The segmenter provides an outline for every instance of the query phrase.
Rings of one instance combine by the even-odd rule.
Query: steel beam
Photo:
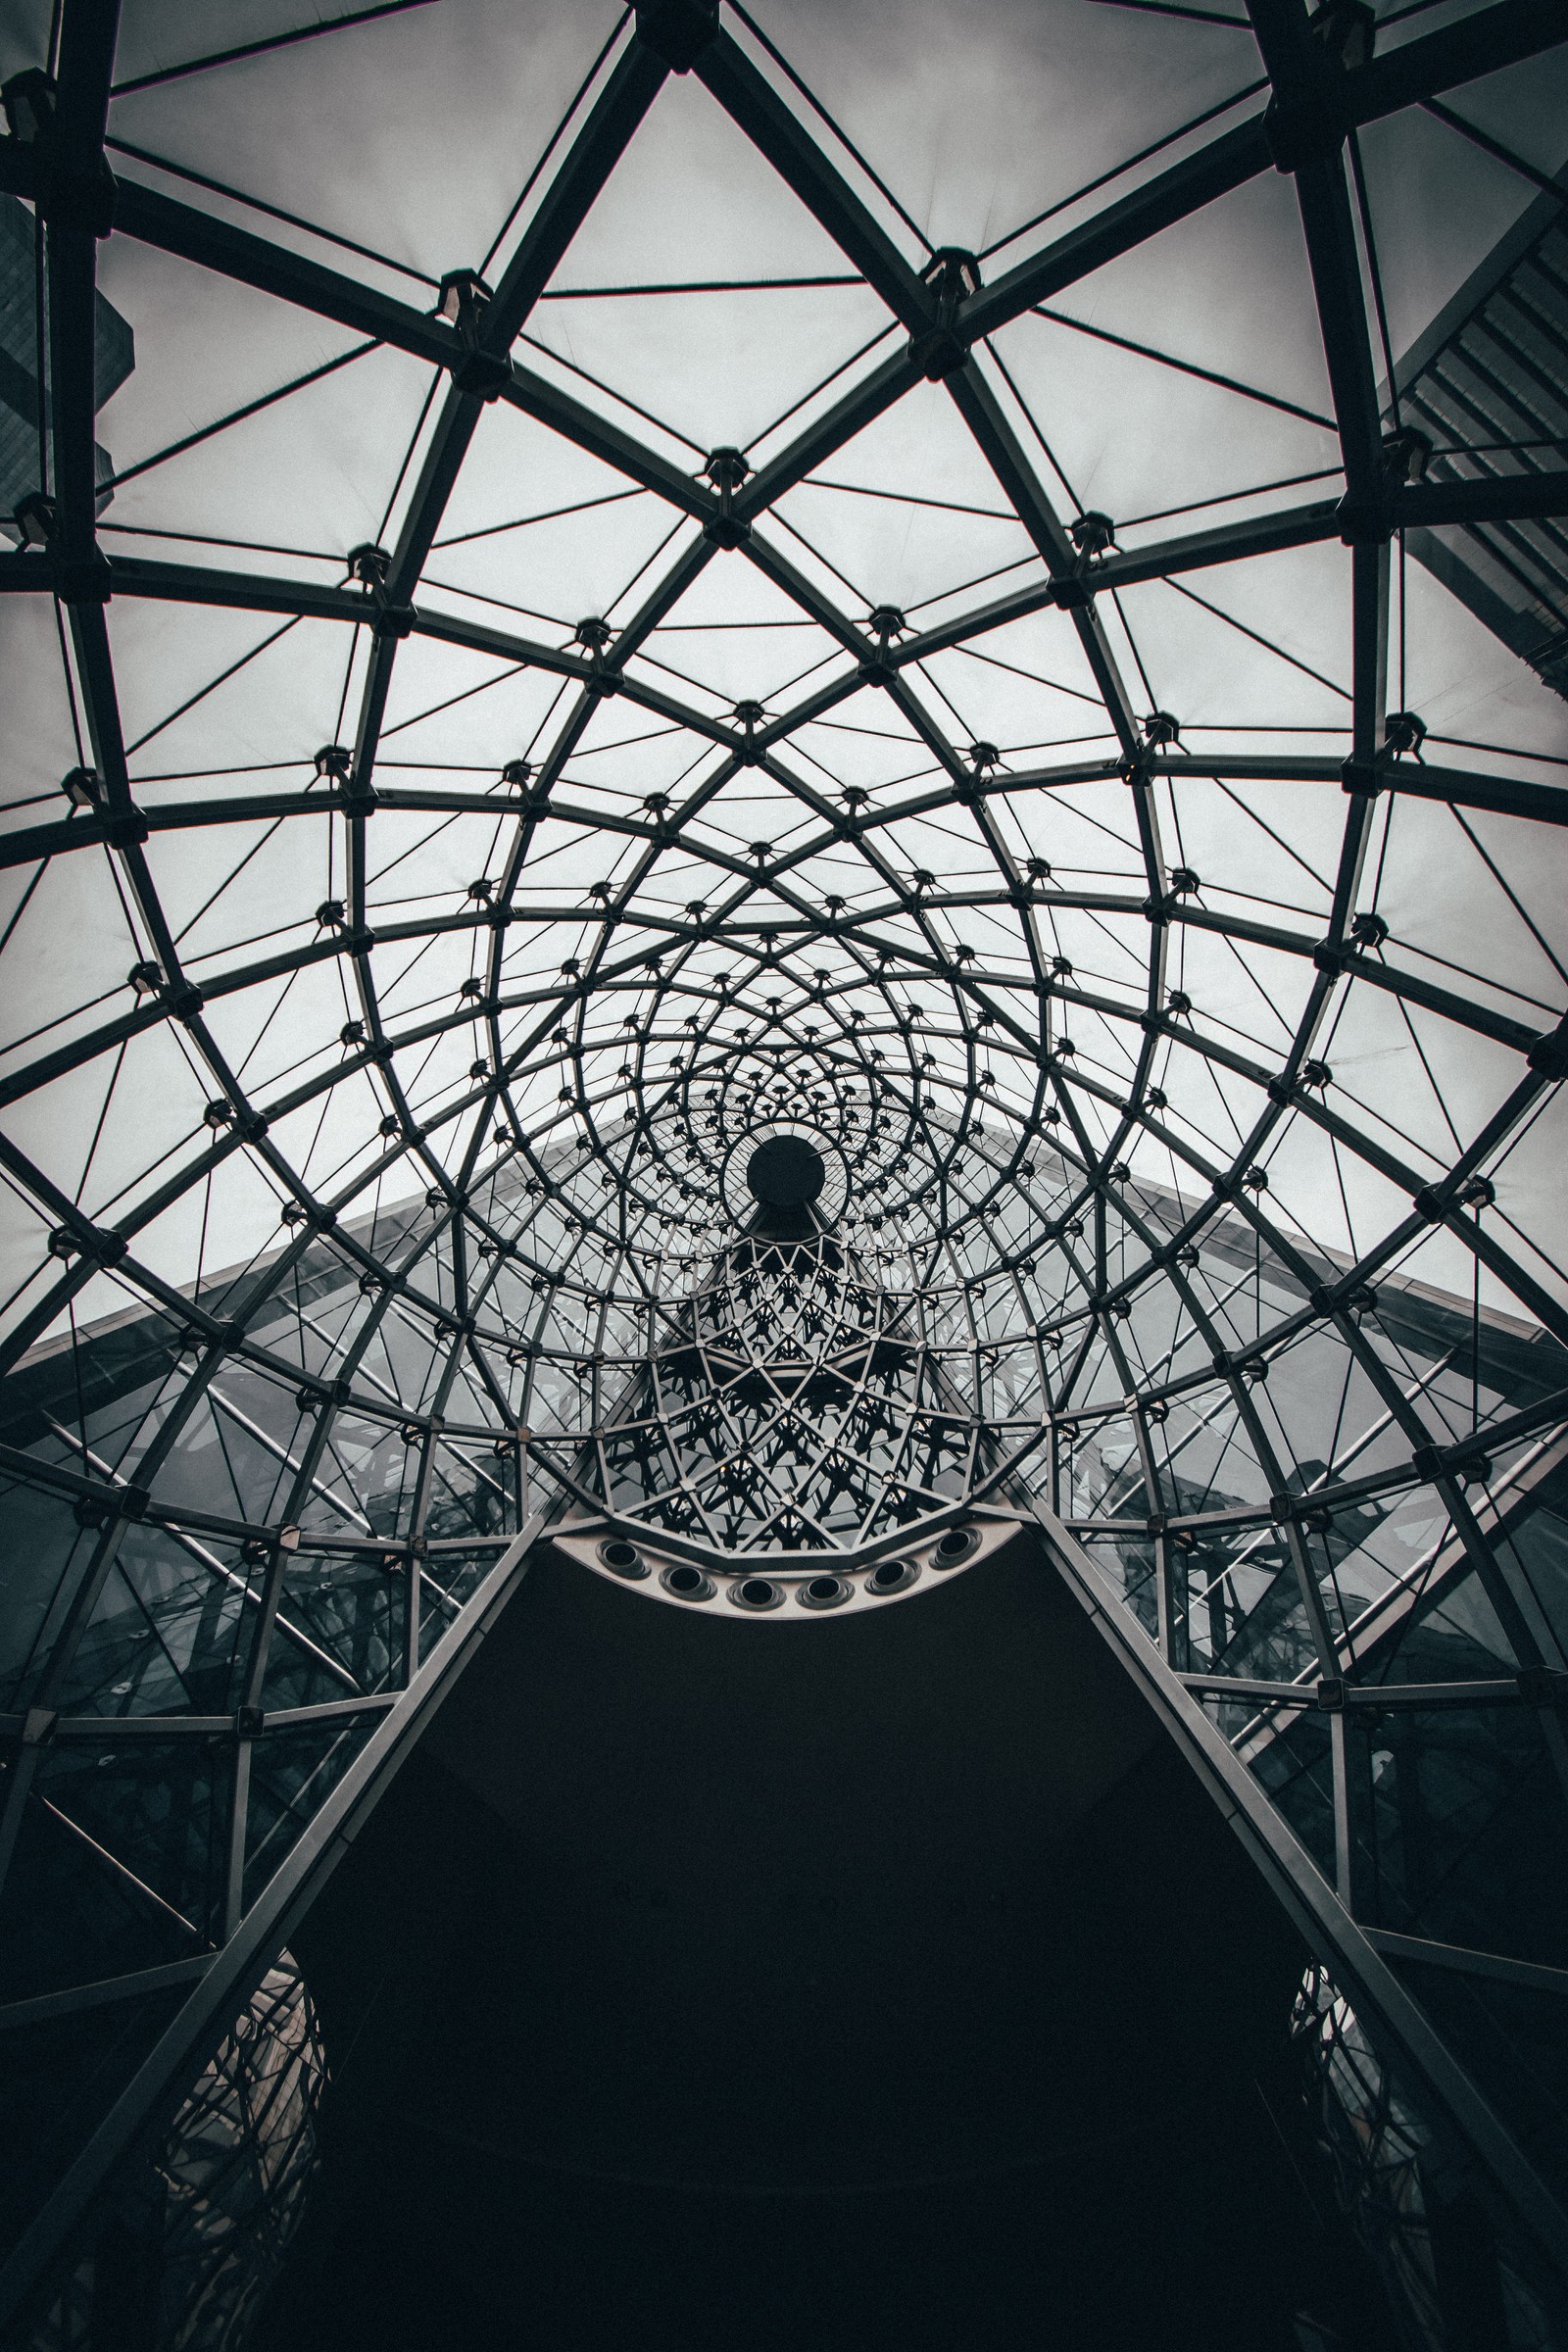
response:
[[[978,341],[1038,303],[1051,300],[1091,272],[1244,184],[1276,162],[1268,116],[1258,115],[1237,126],[1022,263],[961,306],[955,330],[964,341]],[[1455,24],[1412,40],[1346,75],[1317,134],[1334,144],[1354,127],[1561,44],[1568,36],[1557,0],[1498,0]]]
[[[1557,2274],[1568,2278],[1568,2218],[1541,2176],[1353,1916],[1327,1883],[1260,1787],[1133,1618],[1123,1597],[1059,1519],[1034,1501],[1049,1559],[1117,1661],[1143,1694],[1313,1953],[1328,1968],[1387,2061],[1477,2162],[1490,2194]]]

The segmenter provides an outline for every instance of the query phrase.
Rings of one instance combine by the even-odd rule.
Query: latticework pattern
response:
[[[0,1163],[6,1188],[7,1772],[0,1852],[15,2001],[225,1951],[505,1588],[541,1507],[594,1508],[722,1552],[854,1548],[999,1489],[1078,1541],[1355,1915],[1386,1933],[1568,1971],[1560,1884],[1514,1867],[1522,1842],[1562,1836],[1564,1255],[1563,707],[1403,552],[1406,532],[1518,524],[1560,549],[1568,471],[1555,443],[1466,444],[1459,416],[1400,416],[1396,357],[1551,174],[1562,24],[1532,0],[1200,10],[1059,0],[1028,36],[986,11],[870,25],[671,0],[632,11],[387,7],[301,27],[255,0],[221,57],[193,57],[176,15],[74,0],[10,33],[0,176],[37,264],[17,392],[37,458],[0,570],[11,675]],[[773,1131],[808,1133],[828,1162],[824,1240],[771,1253],[742,1240],[744,1154]],[[95,413],[96,297],[134,334],[134,368]]]

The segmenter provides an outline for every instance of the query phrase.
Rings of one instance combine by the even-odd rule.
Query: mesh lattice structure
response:
[[[591,1509],[725,1549],[837,1548],[1002,1491],[1126,1611],[1160,1677],[1275,1806],[1332,1914],[1406,1974],[1451,2061],[1506,2111],[1482,2159],[1562,2258],[1564,1889],[1565,1571],[1563,705],[1403,553],[1408,531],[1561,521],[1562,452],[1528,439],[1476,452],[1445,414],[1429,477],[1382,378],[1553,170],[1562,24],[1530,0],[1383,12],[1252,0],[1249,15],[1056,2],[1026,40],[1004,11],[913,9],[891,32],[687,0],[523,16],[473,0],[298,26],[259,0],[214,59],[171,11],[67,0],[10,32],[0,183],[31,223],[44,428],[0,574],[12,688],[0,1116],[7,1275],[0,1962],[16,2024],[98,1982],[189,1968],[199,2006],[276,1907],[506,1590],[542,1508]],[[828,1169],[817,1240],[760,1249],[737,1170],[774,1133],[809,1136]],[[134,334],[135,368],[95,419],[95,291]]]
[[[287,1952],[273,1965],[181,2106],[156,2154],[127,2168],[91,2251],[74,2265],[28,2342],[28,2352],[108,2352],[133,2342],[152,2352],[239,2352],[299,2225],[318,2159],[317,2115],[328,2075],[314,2005]]]
[[[1293,2031],[1305,2062],[1308,2099],[1341,2203],[1381,2273],[1400,2343],[1410,2352],[1443,2352],[1462,2336],[1456,2306],[1465,2301],[1473,2328],[1477,2316],[1511,2352],[1545,2352],[1555,2339],[1549,2315],[1506,2249],[1485,2246],[1484,2262],[1468,2264],[1464,2285],[1456,2290],[1456,2257],[1466,2254],[1469,2189],[1463,2170],[1390,2076],[1348,2002],[1323,1969],[1308,1969],[1296,2004]]]
[[[807,1240],[747,1239],[724,1250],[691,1304],[687,1325],[657,1357],[614,1423],[598,1438],[604,1469],[595,1486],[618,1515],[701,1540],[718,1553],[846,1551],[993,1491],[1015,1465],[1016,1454],[995,1458],[1007,1430],[943,1378],[948,1351],[924,1345],[922,1295],[891,1290],[825,1235]],[[1014,1427],[1023,1446],[1039,1441],[1039,1401]]]

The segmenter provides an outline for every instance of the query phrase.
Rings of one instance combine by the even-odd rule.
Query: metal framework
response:
[[[1393,429],[1423,432],[1429,415],[1449,427],[1445,437],[1478,454],[1438,462],[1438,470],[1450,479],[1489,470],[1509,440],[1561,447],[1568,416],[1568,246],[1562,221],[1564,199],[1550,184],[1395,368],[1386,414]],[[1482,525],[1443,534],[1423,528],[1407,534],[1408,550],[1560,694],[1568,695],[1568,544],[1559,518]]]
[[[60,632],[39,661],[78,735],[75,766],[0,834],[17,990],[0,1068],[0,1153],[22,1271],[5,1304],[5,1479],[24,1552],[6,1635],[0,1932],[18,1936],[1,2022],[20,2030],[189,1986],[5,2274],[12,2307],[231,2016],[564,1502],[687,1550],[875,1554],[1002,1488],[1087,1593],[1108,1578],[1123,1649],[1241,1829],[1289,1862],[1317,1947],[1544,2263],[1564,2265],[1561,2117],[1488,2056],[1559,2040],[1566,1925],[1518,1860],[1519,1836],[1562,1838],[1568,1633],[1551,1505],[1563,1440],[1568,1285],[1548,1204],[1568,1050],[1560,915],[1561,759],[1440,736],[1390,698],[1408,628],[1403,534],[1564,515],[1563,452],[1511,446],[1478,478],[1424,479],[1378,411],[1384,290],[1360,133],[1563,40],[1558,7],[1507,0],[1372,44],[1362,11],[1249,0],[1262,76],[985,256],[930,246],[752,19],[682,0],[629,10],[590,68],[485,263],[402,297],[384,259],[119,137],[113,5],[64,0],[56,53],[8,84],[0,184],[35,214],[50,407],[0,589]],[[671,78],[692,76],[836,249],[873,331],[744,447],[702,448],[541,339],[566,258]],[[1061,296],[1267,176],[1294,188],[1332,416],[1052,309]],[[342,331],[339,356],[124,465],[104,512],[95,454],[94,314],[103,241]],[[1140,526],[1081,506],[1057,464],[1039,337],[1091,337],[1316,436],[1318,496],[1244,474]],[[320,383],[393,362],[418,389],[375,542],[330,552],[175,526],[156,496],[181,459]],[[492,452],[502,427],[571,460],[571,518],[624,501],[616,597],[576,624],[528,607],[527,516],[498,504]],[[737,1239],[734,1154],[778,1129],[813,1136],[836,1174],[826,1238],[773,1254]],[[918,611],[853,577],[838,518],[858,499],[970,533]],[[1162,628],[1179,604],[1284,718],[1182,719]],[[245,743],[289,690],[270,652],[284,639],[334,682],[332,739],[302,761],[292,714],[258,760],[218,755],[242,691]],[[1292,651],[1293,562],[1315,549],[1348,682]],[[71,1942],[18,1929],[75,1872],[120,1923]],[[88,923],[110,936],[114,977],[63,975],[42,943]],[[1533,2025],[1486,2011],[1500,1985],[1546,2005]],[[190,642],[200,675],[163,673],[145,649]],[[1446,1971],[1482,2024],[1429,1990]],[[785,1341],[822,1376],[779,1378]],[[913,460],[875,436],[911,417]]]

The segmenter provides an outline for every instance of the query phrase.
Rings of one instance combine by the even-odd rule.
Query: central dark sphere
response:
[[[802,1137],[775,1134],[759,1145],[750,1157],[746,1172],[747,1183],[754,1196],[766,1206],[777,1208],[801,1207],[816,1200],[823,1189],[827,1169],[819,1152]]]

